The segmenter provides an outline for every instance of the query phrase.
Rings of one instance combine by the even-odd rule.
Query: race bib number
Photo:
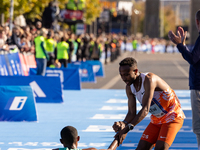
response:
[[[154,104],[150,106],[150,108],[149,112],[156,117],[159,118],[163,116],[168,112],[165,111],[161,109],[163,108],[161,108],[156,104],[154,102]],[[161,105],[161,107],[162,107],[162,106]]]

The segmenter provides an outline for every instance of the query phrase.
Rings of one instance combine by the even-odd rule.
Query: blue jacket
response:
[[[181,43],[177,45],[177,47],[179,51],[182,55],[185,60],[190,64],[189,77],[189,83],[190,89],[196,90],[200,90],[200,34],[197,39],[193,49],[191,51],[185,46]]]

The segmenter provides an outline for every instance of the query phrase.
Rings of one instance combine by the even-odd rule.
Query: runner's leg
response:
[[[160,130],[160,126],[162,125],[157,125],[150,123],[149,124],[143,133],[138,145],[136,149],[137,150],[151,150],[154,146],[155,142],[156,143]]]
[[[159,135],[156,143],[155,150],[168,150],[169,148],[173,142],[176,136],[176,135],[181,128],[183,124],[183,119],[181,118],[176,118],[173,122],[167,123],[162,124],[161,127]]]

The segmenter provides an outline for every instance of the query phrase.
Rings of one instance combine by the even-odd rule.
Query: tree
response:
[[[51,0],[14,0],[14,11],[13,18],[14,18],[20,15],[24,15],[26,19],[33,21],[36,19],[37,19],[41,20],[43,11],[44,11],[45,7],[47,7],[50,1],[53,1]],[[86,24],[90,24],[98,17],[99,17],[102,10],[102,7],[99,1],[100,0],[86,0],[85,3],[86,3],[85,8],[84,16],[85,20],[84,20]],[[10,0],[0,0],[0,14],[4,13],[5,17],[5,19],[6,21],[9,17],[10,4]],[[54,0],[58,2],[60,10],[61,9],[65,9],[65,4],[69,1],[67,0]],[[78,0],[74,0],[76,1]]]
[[[33,9],[33,5],[32,2],[34,1],[38,1],[36,0],[14,0],[14,10],[13,17],[15,18],[17,16],[21,15],[30,11],[31,11],[32,7]],[[10,0],[3,0],[3,1],[1,0],[0,5],[0,14],[4,14],[5,16],[5,20],[7,20],[9,18],[10,14],[9,15],[10,5]]]
[[[100,14],[102,11],[102,6],[99,0],[86,0],[85,3],[86,3],[85,8],[84,18],[85,18],[84,22],[89,25],[94,21],[95,21],[96,18],[100,16]]]
[[[164,18],[163,18],[164,20],[164,37],[166,39],[168,39],[168,32],[171,30],[175,32],[176,28],[175,20],[176,18],[173,8],[170,6],[166,6],[163,8],[160,9],[164,9]],[[162,17],[160,18],[162,19]],[[161,20],[162,22],[163,20]]]
[[[175,32],[176,28],[175,21],[175,15],[174,11],[172,7],[168,5],[169,6],[164,6],[164,8],[160,7],[162,8],[159,8],[164,10],[164,17],[161,17],[160,15],[160,22],[164,21],[164,38],[168,39],[168,31],[171,30]],[[136,18],[135,19],[136,15],[137,15],[138,22],[137,29],[136,31],[142,33],[143,33],[144,22],[145,12],[145,2],[136,2],[135,1],[134,6],[132,13],[131,23],[132,23],[131,31],[133,34],[134,28],[134,22]],[[134,9],[138,10],[141,13],[137,14],[134,13]],[[181,22],[180,20],[179,22]]]

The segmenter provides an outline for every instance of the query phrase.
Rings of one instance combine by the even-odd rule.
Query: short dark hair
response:
[[[199,22],[200,20],[200,8],[196,13],[196,18]]]
[[[137,62],[134,58],[130,57],[128,57],[124,59],[119,63],[120,66],[124,66],[127,65],[131,67],[137,67]]]
[[[76,142],[78,135],[77,129],[71,126],[67,126],[63,128],[60,133],[62,139],[66,144],[73,145],[75,142],[76,144]]]

